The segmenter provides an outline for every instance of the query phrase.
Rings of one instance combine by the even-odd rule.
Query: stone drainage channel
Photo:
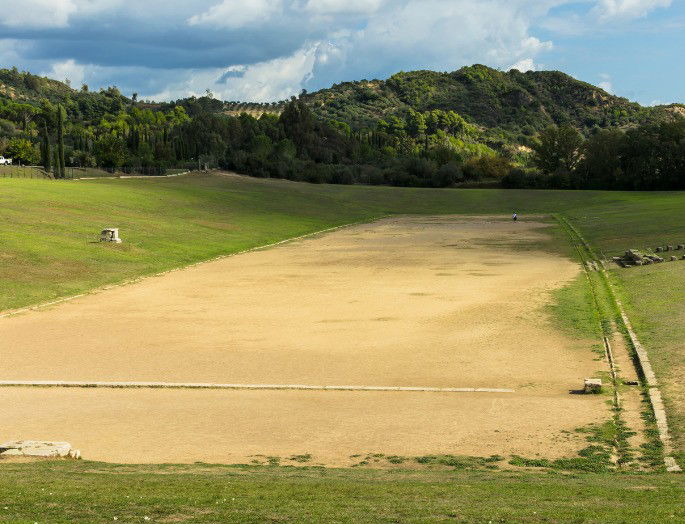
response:
[[[666,413],[657,379],[652,367],[647,353],[637,337],[622,304],[615,291],[614,287],[602,261],[597,257],[589,244],[572,224],[564,217],[560,215],[553,215],[569,236],[578,253],[588,281],[598,313],[600,311],[595,289],[590,276],[590,271],[596,271],[606,286],[610,298],[620,315],[621,320],[637,357],[629,360],[636,362],[637,371],[648,393],[651,408],[654,415],[661,443],[663,447],[664,463],[668,472],[681,472],[682,470],[673,457],[673,450]],[[603,341],[613,383],[615,408],[620,408],[621,400],[618,391],[618,381],[611,346],[606,335]]]

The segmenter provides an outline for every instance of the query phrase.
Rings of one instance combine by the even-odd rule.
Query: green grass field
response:
[[[378,187],[315,185],[232,176],[194,175],[167,179],[63,181],[0,178],[0,311],[29,305],[323,229],[391,214],[544,214],[561,213],[573,223],[598,252],[610,257],[628,249],[685,243],[685,192],[649,193],[475,189],[438,190]],[[0,476],[0,520],[51,521],[142,520],[144,515],[168,521],[190,518],[199,521],[329,520],[346,521],[427,521],[461,519],[467,521],[683,521],[683,475],[584,474],[440,471],[377,471],[264,468],[114,466],[85,462],[73,463],[3,464]],[[681,341],[685,341],[685,261],[610,272],[661,381],[680,462],[685,458],[685,352]],[[577,283],[559,293],[556,314],[571,328],[587,333],[594,329],[581,307],[588,293]],[[96,241],[102,227],[119,227],[123,245],[105,245]],[[567,240],[559,233],[559,249],[569,252]]]
[[[607,474],[581,475],[445,470],[425,471],[339,470],[335,469],[233,466],[119,466],[96,463],[48,462],[29,465],[6,464],[0,477],[0,521],[31,522],[133,522],[180,522],[552,522],[681,522],[685,519],[684,486],[680,477],[664,474],[639,475]]]

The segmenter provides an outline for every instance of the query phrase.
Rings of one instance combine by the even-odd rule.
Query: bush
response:
[[[475,181],[479,181],[485,179],[496,179],[501,180],[512,171],[512,164],[507,160],[499,155],[493,156],[482,156],[469,159],[464,166],[463,170],[465,179]]]
[[[431,181],[433,187],[448,187],[453,185],[458,182],[463,181],[464,175],[460,165],[455,162],[450,162],[441,166],[433,176]]]
[[[8,141],[3,155],[14,160],[12,162],[28,165],[32,165],[37,164],[40,160],[40,153],[38,149],[30,140],[23,138],[13,138]]]

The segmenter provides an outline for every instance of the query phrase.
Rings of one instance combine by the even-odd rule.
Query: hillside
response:
[[[354,130],[374,129],[378,120],[394,116],[402,116],[413,110],[421,113],[433,110],[453,111],[487,131],[491,137],[501,136],[521,144],[550,125],[571,124],[585,134],[593,128],[624,127],[656,120],[668,119],[675,114],[685,115],[685,105],[675,104],[668,106],[645,107],[557,71],[521,72],[514,70],[503,72],[481,65],[473,65],[452,72],[418,71],[397,73],[386,80],[365,80],[346,82],[301,96],[317,117],[327,121],[333,120],[346,123]],[[62,82],[19,71],[0,68],[0,98],[38,106],[43,98],[79,111],[86,118],[96,120],[108,113],[115,113],[131,104],[131,99],[123,96],[115,86],[93,92],[85,88],[75,89]],[[175,104],[184,106],[190,115],[208,111],[235,116],[245,112],[257,118],[263,114],[281,115],[286,102],[261,103],[227,102],[200,97],[178,99]],[[174,103],[138,102],[138,107],[167,111]]]
[[[135,93],[128,99],[114,86],[93,93],[85,84],[77,90],[64,83],[12,69],[0,69],[0,154],[26,165],[42,165],[53,177],[65,177],[65,167],[99,167],[131,173],[162,174],[173,168],[186,168],[200,164],[227,169],[254,176],[343,184],[354,183],[419,187],[447,187],[461,184],[494,183],[504,187],[638,189],[683,189],[681,139],[685,134],[685,120],[674,117],[685,112],[685,105],[645,107],[559,72],[502,72],[478,64],[449,73],[427,71],[401,72],[385,80],[347,82],[285,102],[247,103],[216,100],[211,94],[168,102],[140,101]],[[565,140],[554,138],[556,124]],[[608,134],[593,132],[605,128]]]
[[[129,99],[123,96],[116,87],[111,87],[94,92],[90,91],[87,85],[80,86],[77,90],[63,82],[32,74],[28,72],[19,72],[16,67],[11,69],[0,69],[0,106],[4,102],[10,101],[19,104],[26,104],[37,107],[41,106],[43,100],[47,100],[53,104],[62,104],[69,114],[79,114],[83,119],[97,121],[107,113],[117,113],[130,103]]]
[[[306,99],[319,117],[347,122],[354,128],[372,127],[377,120],[393,115],[403,114],[412,109],[420,113],[436,109],[454,111],[470,122],[489,129],[499,128],[511,139],[522,141],[553,124],[570,124],[586,133],[595,127],[626,126],[669,117],[673,108],[665,106],[647,108],[623,98],[612,95],[597,87],[558,71],[522,72],[515,70],[503,72],[481,65],[474,65],[449,73],[429,71],[400,72],[386,80],[347,82],[307,95]],[[684,106],[674,106],[682,111]]]

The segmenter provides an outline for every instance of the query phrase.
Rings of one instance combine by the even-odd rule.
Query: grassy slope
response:
[[[660,380],[668,411],[670,425],[676,441],[678,462],[685,462],[685,303],[685,262],[679,262],[625,270],[613,269],[612,276],[620,291],[629,316],[641,340],[648,350],[652,364]],[[607,206],[592,206],[572,211],[568,214],[592,244],[602,249],[607,256],[618,255],[630,248],[644,249],[658,246],[685,243],[685,193],[636,193],[627,201],[620,201]],[[675,254],[682,256],[682,251]]]
[[[97,286],[163,270],[322,229],[391,213],[508,213],[514,210],[525,213],[571,210],[580,206],[609,204],[616,198],[610,193],[478,190],[421,190],[401,188],[321,186],[235,177],[194,176],[167,179],[140,180],[59,181],[11,179],[0,179],[0,311],[80,292]],[[94,244],[102,227],[119,227],[124,243],[119,246]]]
[[[560,212],[570,217],[593,244],[611,256],[631,247],[685,242],[685,193],[632,193],[475,190],[419,190],[398,188],[321,186],[233,177],[196,176],[171,179],[62,182],[0,179],[0,309],[28,304],[301,234],[389,213],[540,213]],[[128,519],[143,514],[193,516],[210,520],[260,520],[274,518],[369,520],[378,515],[387,520],[426,520],[457,515],[467,520],[498,519],[604,520],[663,520],[675,511],[667,503],[683,499],[680,477],[579,475],[511,474],[502,472],[418,473],[339,471],[324,473],[312,470],[207,468],[198,464],[169,476],[168,468],[130,467],[61,463],[54,465],[4,465],[0,481],[0,508],[8,506],[12,518],[42,520],[111,518],[112,508]],[[684,449],[685,405],[676,381],[685,367],[685,356],[678,342],[685,339],[684,262],[614,272],[632,317],[662,379],[680,449]],[[117,247],[91,243],[101,226],[120,226],[125,243]],[[214,503],[231,490],[243,504],[237,508]],[[133,501],[124,498],[135,491],[145,498]],[[48,504],[50,488],[60,495]],[[581,288],[567,291],[582,295]],[[93,491],[82,489],[86,481]]]
[[[462,522],[560,522],[647,522],[684,521],[685,506],[676,504],[684,495],[683,484],[676,477],[665,475],[573,475],[470,471],[390,471],[255,467],[163,466],[116,466],[93,463],[50,462],[31,465],[4,465],[5,475],[0,476],[0,520],[30,522],[113,522],[142,522],[147,516],[151,521],[234,522],[295,521],[300,522],[429,522],[458,520]]]

